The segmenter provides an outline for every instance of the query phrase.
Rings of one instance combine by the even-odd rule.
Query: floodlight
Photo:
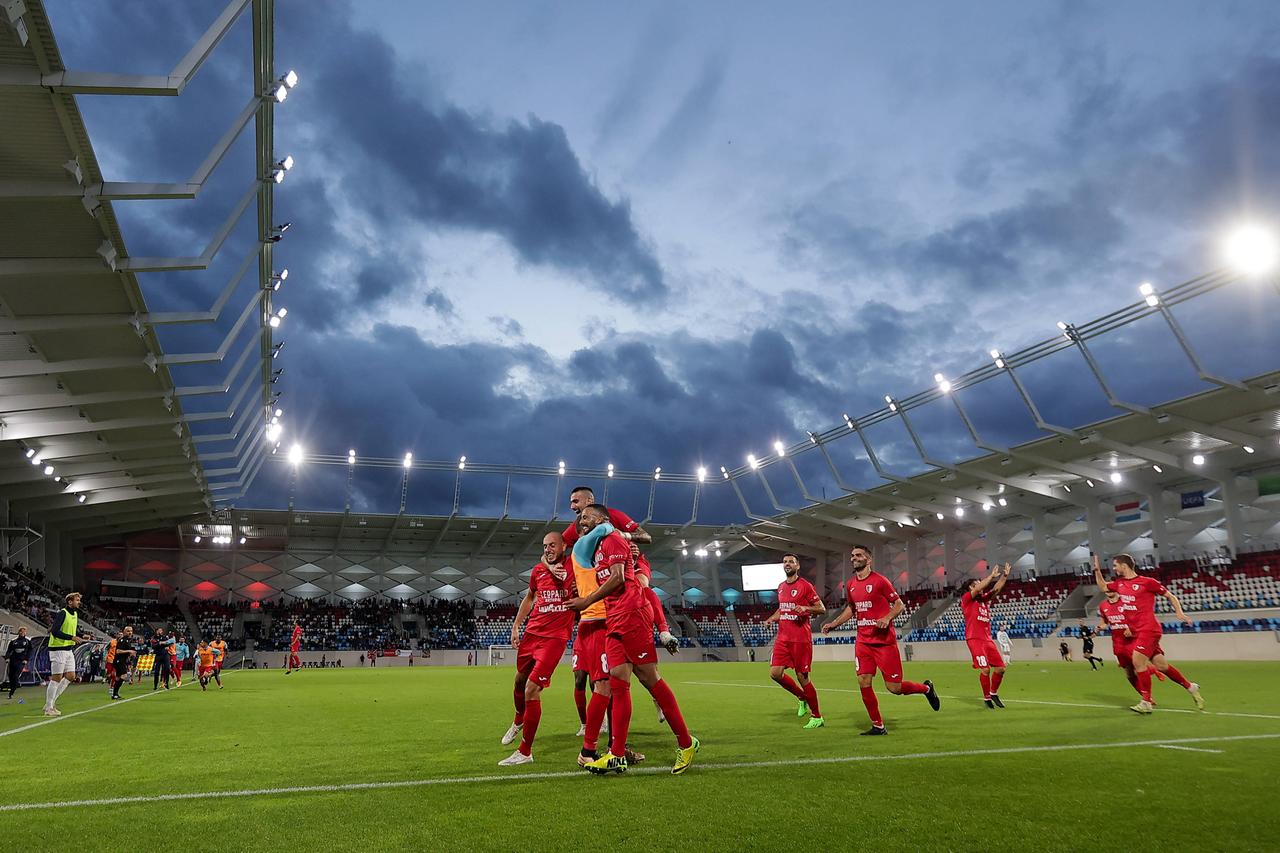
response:
[[[747,454],[746,460],[749,465],[753,470],[759,468],[759,464],[757,458],[752,454]]]
[[[287,155],[282,161],[278,161],[276,165],[287,171],[292,169],[295,162],[291,155]]]
[[[707,469],[704,467],[699,467],[697,470],[697,477],[700,484],[706,481],[707,473]]]
[[[87,496],[83,494],[80,494],[77,498],[78,503],[83,503],[87,501]]]
[[[1255,453],[1255,449],[1251,446],[1247,445],[1243,445],[1242,448],[1246,453],[1251,455]]]
[[[296,466],[300,464],[304,458],[304,451],[301,445],[295,443],[290,449],[288,453],[289,462]]]
[[[955,511],[956,518],[962,518],[964,515],[964,507],[957,507]]]
[[[951,389],[951,383],[944,378],[943,374],[937,372],[934,377],[934,378],[938,385],[939,390],[943,393],[948,393]]]
[[[997,502],[1002,507],[1007,507],[1008,503],[1004,497],[1000,497]]]
[[[274,90],[273,95],[277,103],[282,103],[287,99],[289,88],[282,84]]]
[[[785,446],[782,441],[776,440],[773,445],[777,455],[780,457],[785,456]]]
[[[295,71],[291,69],[279,79],[283,84],[290,89],[296,87],[298,80],[298,76]]]
[[[460,457],[458,465],[458,470],[465,470],[467,457],[465,455]]]
[[[654,471],[654,479],[659,480],[661,476],[661,471],[662,471],[661,467],[656,467]]]
[[[943,520],[944,518],[944,514],[940,512],[935,514],[938,520]]]
[[[1237,228],[1227,239],[1224,246],[1224,254],[1229,264],[1245,275],[1259,275],[1270,271],[1276,267],[1280,254],[1273,234],[1257,225],[1247,225]]]
[[[1006,365],[1001,353],[998,349],[991,349],[990,355],[998,369],[1004,369]]]
[[[193,538],[193,542],[196,544],[200,544],[203,538],[199,535],[195,535]]]
[[[407,469],[412,466],[413,455],[411,452],[407,452],[403,459],[403,467]]]
[[[45,465],[42,470],[44,475],[48,476],[54,474],[54,469],[52,465]]]
[[[30,460],[37,452],[32,448],[28,448],[25,452],[25,457]]]
[[[1153,470],[1157,473],[1163,473],[1163,470],[1161,466],[1157,464],[1153,464]]]
[[[615,466],[612,462],[607,465],[607,469],[606,473],[607,477],[612,478],[614,475]]]
[[[886,532],[886,528],[884,524],[879,524],[878,529],[880,533],[884,533]]]
[[[1110,481],[1114,484],[1118,484],[1122,481],[1122,477],[1121,473],[1117,471],[1113,471],[1110,475]]]
[[[276,315],[273,315],[269,318],[268,323],[271,328],[278,328],[281,323],[280,317]]]
[[[1201,454],[1195,454],[1192,458],[1193,465],[1202,466],[1205,462],[1205,457]]]
[[[247,541],[246,537],[241,536],[239,540],[239,544],[241,545],[245,545]]]

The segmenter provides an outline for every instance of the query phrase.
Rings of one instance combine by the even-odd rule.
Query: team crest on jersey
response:
[[[873,585],[871,584],[867,584],[866,587],[866,592],[870,594],[873,590]]]
[[[795,597],[797,594],[797,590],[794,590],[794,588],[791,592],[792,597]]]

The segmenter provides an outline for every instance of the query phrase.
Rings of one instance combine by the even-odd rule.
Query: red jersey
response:
[[[1125,636],[1125,631],[1130,629],[1122,601],[1113,602],[1105,600],[1099,605],[1099,614],[1106,622],[1110,630],[1113,649],[1127,644],[1134,638]]]
[[[640,529],[640,525],[619,509],[608,508],[608,522],[619,532],[633,533]],[[571,549],[579,537],[576,522],[566,528],[562,535],[567,549]],[[636,569],[646,574],[650,573],[649,562],[642,553],[637,562]]]
[[[811,641],[811,614],[805,610],[821,600],[812,584],[807,580],[798,577],[794,582],[785,581],[779,585],[777,592],[780,613],[777,640],[782,641]]]
[[[1165,586],[1153,578],[1145,576],[1136,576],[1113,581],[1107,585],[1107,590],[1119,593],[1128,626],[1135,635],[1140,632],[1162,632],[1161,626],[1154,613],[1155,597],[1164,595],[1167,591]]]
[[[608,535],[600,541],[593,559],[593,566],[598,583],[602,586],[609,580],[614,566],[623,565],[624,582],[623,586],[603,599],[606,609],[606,624],[613,622],[615,617],[621,617],[644,608],[647,604],[635,574],[635,566],[630,549],[630,543],[615,532]]]
[[[534,603],[525,626],[525,634],[566,640],[572,632],[574,623],[574,613],[566,607],[567,600],[573,597],[575,586],[572,572],[566,570],[564,579],[558,579],[542,561],[533,568],[530,578],[529,589],[534,595]]]
[[[846,583],[846,593],[848,604],[852,608],[857,627],[857,644],[884,645],[896,643],[896,633],[892,624],[882,630],[875,622],[889,614],[893,603],[900,598],[887,578],[872,570],[865,578],[860,579],[855,575]]]
[[[965,592],[961,597],[960,602],[965,624],[965,640],[975,639],[988,640],[992,638],[989,603],[994,596],[990,591],[982,591],[975,596],[969,592]]]
[[[303,633],[300,626],[296,626],[294,627],[291,639],[291,649],[296,652],[299,649]]]

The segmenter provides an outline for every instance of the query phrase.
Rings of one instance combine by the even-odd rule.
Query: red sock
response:
[[[587,706],[587,694],[585,689],[574,689],[574,698],[581,723],[586,724]]]
[[[872,686],[860,687],[861,696],[868,713],[872,725],[876,727],[883,727],[883,720],[881,716],[876,695]]]
[[[675,696],[664,680],[659,680],[650,691],[662,711],[671,730],[676,737],[678,746],[683,749],[688,748],[692,743],[692,739]]]
[[[928,692],[928,687],[922,683],[904,681],[901,683],[902,691],[902,695],[908,695],[923,694]]]
[[[979,672],[979,678],[984,700],[989,700],[992,692],[991,679],[991,675],[984,672]]]
[[[519,751],[525,755],[530,755],[533,741],[535,737],[541,714],[541,708],[542,704],[540,699],[527,700],[524,715],[524,726]]]
[[[654,625],[660,633],[667,632],[669,628],[662,605],[661,601],[654,591],[648,587],[644,587],[644,596],[652,609]]]
[[[816,689],[811,681],[803,687],[804,697],[808,705],[810,713],[812,717],[821,717]]]
[[[1004,676],[1004,672],[997,672],[993,671],[991,674],[991,690],[992,694],[998,694],[1000,686]]]
[[[1179,670],[1172,665],[1169,665],[1163,674],[1173,681],[1181,686],[1185,689],[1190,689],[1190,682],[1181,674]]]
[[[612,697],[612,708],[610,733],[611,739],[610,751],[612,755],[619,757],[625,755],[628,731],[632,710],[631,700],[630,679],[623,680],[611,676],[609,680]]]
[[[1137,677],[1133,667],[1127,667],[1125,670],[1126,676],[1132,687],[1137,691],[1139,690]]]
[[[1150,702],[1152,698],[1151,691],[1151,681],[1152,677],[1150,668],[1137,672],[1137,685],[1138,691],[1143,700]]]
[[[526,705],[523,688],[516,688],[513,693],[515,710],[514,720],[513,721],[515,725],[523,725]]]
[[[802,699],[806,698],[804,692],[792,678],[784,673],[776,682],[789,692],[798,698]]]
[[[610,702],[609,697],[593,691],[587,708],[585,721],[586,729],[583,745],[583,749],[596,750],[601,727]]]

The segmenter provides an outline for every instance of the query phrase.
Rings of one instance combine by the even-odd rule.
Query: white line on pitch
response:
[[[1158,708],[1154,711],[1161,713],[1178,713],[1276,720],[1280,720],[1280,715],[1222,711],[1207,711],[1203,712],[1191,709]],[[1080,703],[1027,699],[1005,699],[1006,704],[1032,704],[1067,707],[1091,708],[1110,710],[1116,710],[1126,706],[1091,703]],[[681,681],[682,684],[706,686],[719,686],[776,690],[774,685],[738,683],[734,682],[690,681]],[[848,689],[822,687],[820,692],[857,693],[860,691]],[[974,696],[957,696],[940,694],[941,698],[963,701],[976,700]]]
[[[584,777],[583,771],[555,771],[551,772],[438,778],[411,780],[178,793],[52,802],[31,802],[0,805],[0,813],[5,812],[172,801],[237,798],[286,794],[329,793],[449,785],[518,782]],[[869,755],[800,759],[786,759],[695,765],[698,771],[714,771],[931,759],[978,756],[1125,748],[1197,743],[1213,743],[1280,739],[1280,733],[1082,744],[1066,744],[882,755]],[[650,767],[627,771],[631,774],[655,775],[668,773],[665,768]]]
[[[50,724],[70,719],[107,708],[114,707],[154,695],[159,695],[163,692],[157,689],[151,692],[142,694],[86,709],[55,717],[49,717],[33,723],[0,732],[0,737],[8,736],[38,728]],[[175,690],[192,682],[188,681],[171,689]]]
[[[1190,751],[1204,753],[1214,753],[1221,754],[1224,750],[1200,748],[1161,743],[1156,745],[1159,748],[1174,750]]]

